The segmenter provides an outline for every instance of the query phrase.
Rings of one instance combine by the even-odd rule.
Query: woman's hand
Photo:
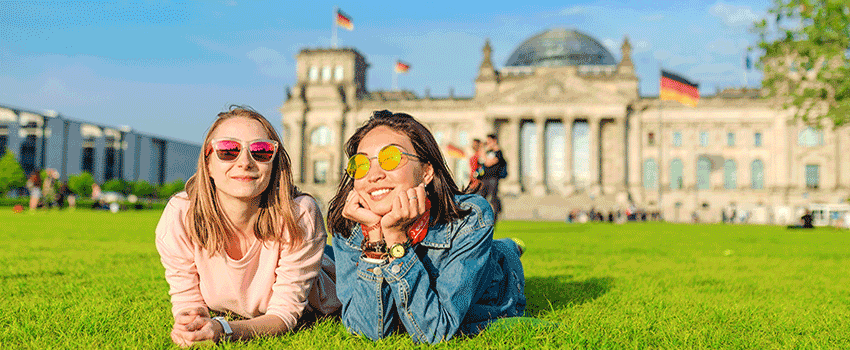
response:
[[[187,309],[182,311],[175,316],[175,321],[170,335],[173,342],[182,347],[188,347],[200,342],[211,341],[215,341],[218,335],[220,326],[218,322],[214,322],[209,316],[208,309],[201,307]]]
[[[351,190],[348,195],[342,213],[343,217],[366,226],[373,226],[382,221],[382,217],[374,213],[369,209],[367,204],[360,194],[355,190]],[[372,230],[369,232],[364,232],[364,234],[368,234],[371,241],[377,241],[381,239],[381,232],[378,230]]]
[[[407,230],[421,215],[425,213],[426,208],[425,201],[427,200],[424,183],[401,193],[394,199],[391,211],[385,215],[380,219],[383,236],[388,246],[397,243],[401,243],[407,240]]]

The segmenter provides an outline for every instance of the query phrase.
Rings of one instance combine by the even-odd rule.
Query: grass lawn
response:
[[[512,236],[525,240],[529,251],[523,256],[529,301],[527,316],[558,322],[556,327],[542,328],[521,325],[511,329],[485,332],[476,338],[453,340],[436,348],[692,348],[723,349],[847,348],[850,344],[850,231],[826,228],[806,231],[764,226],[683,225],[659,223],[631,223],[627,225],[502,222],[496,227],[496,238]],[[172,323],[167,287],[154,243],[154,228],[161,213],[154,211],[111,213],[80,210],[13,214],[9,208],[0,208],[0,287],[3,310],[0,314],[0,348],[173,348],[168,335]],[[294,334],[219,345],[223,348],[275,349],[280,348],[372,348],[403,349],[415,347],[406,335],[397,335],[375,343],[348,334],[338,320],[331,319]]]

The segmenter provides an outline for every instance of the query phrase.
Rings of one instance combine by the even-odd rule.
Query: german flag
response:
[[[696,107],[700,97],[698,89],[698,85],[678,75],[663,70],[661,71],[660,92],[659,96],[661,100],[674,100],[691,107]]]
[[[446,147],[446,156],[450,157],[451,158],[465,158],[465,154],[463,150],[452,144],[448,144]]]
[[[347,15],[341,11],[342,10],[337,9],[336,20],[336,24],[341,27],[350,31],[354,30],[353,29],[353,24],[350,16]]]
[[[397,60],[395,68],[396,73],[407,73],[410,68],[410,64],[404,62],[399,60]]]

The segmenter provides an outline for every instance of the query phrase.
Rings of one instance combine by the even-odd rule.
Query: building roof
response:
[[[616,65],[617,61],[611,53],[595,39],[585,34],[575,30],[569,30],[562,28],[554,28],[543,32],[531,37],[518,46],[507,61],[505,66],[570,66],[593,65]]]

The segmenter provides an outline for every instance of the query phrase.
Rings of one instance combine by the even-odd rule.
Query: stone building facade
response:
[[[649,96],[640,96],[629,41],[625,38],[618,60],[594,38],[575,30],[551,29],[534,36],[519,45],[501,70],[493,66],[490,42],[484,44],[473,97],[420,97],[409,91],[367,91],[366,79],[367,59],[355,49],[303,49],[297,56],[297,81],[280,110],[286,150],[293,159],[296,182],[324,202],[329,201],[343,173],[345,140],[378,109],[409,113],[427,125],[443,147],[454,145],[470,152],[470,140],[496,132],[508,163],[508,176],[500,186],[507,218],[563,220],[571,210],[616,210],[639,209],[661,212],[668,221],[689,221],[694,213],[705,221],[719,221],[724,209],[749,214],[754,222],[789,222],[797,208],[813,202],[834,203],[848,200],[850,188],[850,128],[810,128],[795,121],[791,114],[750,90],[727,90],[702,99],[695,109]],[[446,158],[460,186],[466,184],[469,171],[466,159]]]

